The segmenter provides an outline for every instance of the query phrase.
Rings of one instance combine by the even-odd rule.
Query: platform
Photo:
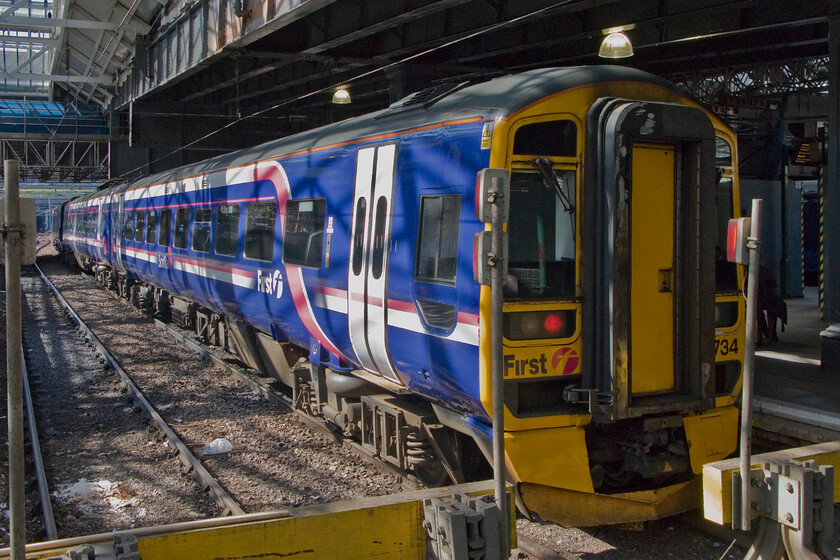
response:
[[[759,401],[766,400],[797,407],[813,415],[824,413],[829,416],[837,416],[840,411],[840,373],[820,367],[820,334],[830,323],[819,320],[819,305],[816,288],[806,286],[803,298],[787,299],[788,323],[784,332],[778,330],[779,341],[768,345],[756,347],[755,378],[755,395]]]

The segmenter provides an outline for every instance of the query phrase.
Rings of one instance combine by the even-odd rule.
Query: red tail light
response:
[[[565,322],[560,314],[550,314],[545,317],[544,322],[544,327],[546,332],[553,335],[558,336],[564,331]]]
[[[513,312],[504,314],[504,336],[509,340],[529,340],[569,338],[576,333],[576,315],[574,310],[557,310],[551,311]]]

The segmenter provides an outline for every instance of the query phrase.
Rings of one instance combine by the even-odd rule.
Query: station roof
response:
[[[0,0],[0,46],[2,50],[2,67],[0,71],[0,98],[53,101],[56,97],[71,98],[84,103],[95,103],[103,107],[109,105],[120,72],[130,65],[137,35],[151,31],[150,23],[160,11],[161,5],[157,0]],[[64,91],[56,96],[56,85]]]
[[[348,116],[388,106],[396,93],[409,94],[428,82],[486,78],[540,67],[605,63],[596,54],[605,35],[618,27],[631,39],[635,55],[618,62],[673,79],[710,103],[719,95],[744,91],[755,96],[796,89],[826,89],[829,15],[839,10],[836,0],[690,0],[402,0],[394,2],[319,0],[0,0],[0,34],[4,62],[0,75],[0,98],[72,99],[114,110],[125,110],[133,102],[189,105],[237,116],[276,106],[290,118],[304,119],[329,109],[329,97],[337,86],[346,85],[354,98]]]

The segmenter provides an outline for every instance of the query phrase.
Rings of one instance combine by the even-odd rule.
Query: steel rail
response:
[[[581,560],[580,556],[575,555],[561,554],[556,553],[538,542],[529,538],[517,535],[517,549],[526,554],[530,559],[537,560]]]
[[[154,423],[164,434],[177,451],[180,460],[212,495],[223,510],[223,515],[241,515],[245,513],[241,507],[209,472],[200,461],[188,448],[154,408],[118,363],[101,342],[78,315],[72,307],[36,264],[35,266],[44,281],[109,365],[120,375],[123,383],[131,393],[134,399]]]
[[[210,360],[232,374],[269,401],[288,411],[296,414],[299,420],[309,427],[318,430],[349,449],[362,458],[400,477],[404,482],[417,488],[425,487],[411,478],[407,477],[405,471],[377,458],[359,443],[343,435],[336,429],[332,429],[329,424],[325,421],[314,418],[295,408],[287,396],[261,384],[239,368],[218,356],[208,348],[192,339],[172,326],[155,318],[155,326],[169,334],[174,338],[205,358]]]
[[[54,540],[58,538],[54,515],[50,498],[50,494],[45,472],[36,423],[33,403],[25,360],[23,356],[23,349],[21,349],[21,369],[23,378],[24,400],[24,406],[31,447],[39,493],[41,515],[48,540]]]

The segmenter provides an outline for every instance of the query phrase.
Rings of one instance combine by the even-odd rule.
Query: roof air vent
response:
[[[390,105],[388,111],[382,116],[418,109],[424,109],[429,107],[436,102],[450,94],[469,85],[469,82],[452,83],[450,82],[435,85],[412,94]]]

